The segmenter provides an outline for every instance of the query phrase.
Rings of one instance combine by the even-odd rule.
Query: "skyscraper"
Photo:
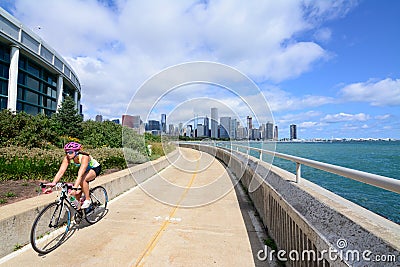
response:
[[[231,119],[230,122],[230,130],[229,134],[230,138],[236,140],[237,138],[237,120],[235,119]]]
[[[278,136],[278,126],[275,126],[274,131],[274,140],[277,141],[279,137]]]
[[[161,114],[161,129],[160,129],[162,133],[166,133],[167,126],[166,121],[166,114]]]
[[[96,115],[95,120],[97,122],[102,122],[103,120],[103,119],[102,115]]]
[[[199,124],[198,123],[197,128],[195,131],[196,133],[196,137],[205,137],[204,132],[205,134],[205,126],[201,124]]]
[[[230,129],[231,117],[221,117],[220,120],[220,126],[221,124],[220,131],[220,138],[230,138],[229,133],[230,135]]]
[[[204,119],[204,136],[208,137],[210,136],[209,133],[209,118],[206,116]]]
[[[237,127],[237,132],[236,139],[240,140],[248,138],[248,136],[246,128],[240,125],[238,126]]]
[[[179,135],[183,136],[184,132],[183,125],[183,123],[179,123],[178,126]]]
[[[293,124],[291,125],[290,126],[290,140],[298,139],[297,138],[297,126]]]
[[[169,124],[169,132],[168,130],[169,135],[173,136],[175,134],[174,131],[175,133],[175,128],[173,124]]]
[[[247,116],[247,128],[248,138],[251,139],[252,133],[252,127],[253,129],[252,122],[252,118],[251,116]]]
[[[267,122],[266,127],[266,131],[265,136],[266,140],[272,140],[273,138],[273,133],[274,135],[273,128],[273,123],[269,122]]]
[[[253,128],[252,125],[252,117],[251,116],[247,116],[247,126],[248,130],[251,130]]]
[[[186,128],[186,136],[189,137],[193,137],[193,130],[192,125],[187,125]]]
[[[151,131],[155,130],[158,131],[156,130],[160,131],[160,122],[155,120],[149,120],[147,124],[146,131]]]
[[[125,126],[136,129],[140,129],[142,122],[139,115],[134,116],[130,115],[122,115],[122,125]]]
[[[211,138],[218,138],[218,109],[216,108],[211,108]]]
[[[122,126],[131,127],[129,128],[134,128],[134,116],[128,115],[122,115]]]

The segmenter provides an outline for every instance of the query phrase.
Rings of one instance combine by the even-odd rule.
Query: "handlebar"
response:
[[[52,192],[54,187],[57,191],[57,189],[64,188],[65,186],[65,191],[70,192],[68,191],[74,190],[78,190],[78,188],[74,188],[72,183],[60,182],[55,184],[53,183],[40,183],[41,192],[45,194],[53,193]],[[46,189],[49,185],[50,187],[50,189]]]

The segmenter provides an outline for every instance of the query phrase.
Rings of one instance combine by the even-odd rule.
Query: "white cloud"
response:
[[[243,1],[239,0],[225,1],[164,1],[160,0],[144,1],[113,1],[112,9],[101,1],[59,0],[41,0],[40,5],[30,0],[16,0],[13,15],[29,27],[42,26],[36,32],[69,61],[78,74],[82,87],[84,110],[93,114],[106,110],[115,117],[124,113],[124,109],[135,92],[145,80],[162,69],[175,64],[196,60],[216,61],[235,67],[256,81],[280,81],[298,76],[312,69],[314,63],[327,58],[328,53],[324,48],[310,40],[300,41],[296,39],[302,32],[319,28],[319,22],[346,14],[352,5],[347,1],[341,2],[319,1]],[[331,98],[320,96],[308,96],[299,99],[283,93],[284,99],[273,98],[271,106],[276,110],[295,109],[299,107],[311,107],[333,102]],[[319,30],[320,38],[329,38],[329,29]],[[157,89],[153,89],[152,94],[158,94]]]
[[[386,120],[392,117],[392,115],[388,114],[384,114],[386,115],[381,115],[375,116],[375,119],[380,120]]]
[[[347,122],[348,121],[366,121],[370,119],[370,116],[364,113],[354,114],[339,113],[337,114],[332,114],[334,115],[329,114],[320,120],[327,123]]]
[[[342,130],[347,131],[355,131],[360,129],[360,126],[358,125],[349,124],[345,124],[342,128]]]
[[[279,117],[279,123],[285,123],[287,124],[292,123],[296,123],[299,121],[303,121],[307,120],[311,118],[317,117],[321,115],[321,113],[317,111],[310,111],[301,113],[293,114],[287,114]]]
[[[45,40],[65,56],[74,56],[84,54],[90,55],[97,51],[101,50],[104,45],[117,37],[116,22],[113,17],[113,12],[100,4],[96,1],[82,1],[76,0],[60,1],[42,0],[40,4],[27,0],[17,0],[15,3],[15,11],[14,16],[21,20],[29,27],[33,28],[40,24],[41,29],[36,31]]]
[[[298,110],[317,107],[332,103],[336,103],[337,101],[335,98],[323,96],[313,95],[306,95],[301,97],[297,97],[286,91],[284,91],[277,87],[270,86],[266,86],[263,88],[261,88],[273,112],[277,112],[294,110]]]
[[[378,81],[372,80],[365,82],[356,83],[345,86],[340,92],[342,96],[346,101],[350,101],[369,102],[373,106],[400,106],[400,79],[394,79],[388,78],[383,80]]]
[[[323,28],[318,30],[314,33],[314,37],[317,41],[324,42],[324,43],[330,41],[332,33],[330,29],[328,28]]]
[[[310,128],[319,127],[320,125],[320,123],[318,122],[312,122],[308,121],[310,122],[303,122],[299,124],[299,128]]]

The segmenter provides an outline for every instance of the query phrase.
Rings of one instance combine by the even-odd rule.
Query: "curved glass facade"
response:
[[[75,100],[78,110],[81,111],[80,100],[81,95],[80,88],[80,84],[75,73],[62,57],[57,54],[53,49],[41,40],[39,36],[27,29],[18,21],[4,10],[0,8],[0,108],[18,112],[23,111],[32,115],[39,114],[43,114],[50,115],[55,112],[65,97],[70,96]]]
[[[9,73],[10,57],[9,48],[4,46],[0,45],[0,108],[3,109],[7,108],[8,88],[8,79]]]
[[[20,56],[18,66],[19,66],[18,77],[17,111],[25,111],[26,113],[33,114],[43,113],[49,115],[55,112],[57,108],[57,77],[30,60],[25,56]]]

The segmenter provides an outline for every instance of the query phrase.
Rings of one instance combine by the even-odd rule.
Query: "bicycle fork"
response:
[[[61,219],[64,219],[61,217],[67,215],[66,216],[70,217],[70,214],[66,212],[66,214],[64,215],[62,213],[64,209],[66,203],[62,202],[57,205],[57,209],[54,212],[48,226],[50,227],[48,228],[57,228],[59,225]],[[55,222],[53,225],[53,221],[55,220]],[[69,217],[68,220],[69,222]]]

